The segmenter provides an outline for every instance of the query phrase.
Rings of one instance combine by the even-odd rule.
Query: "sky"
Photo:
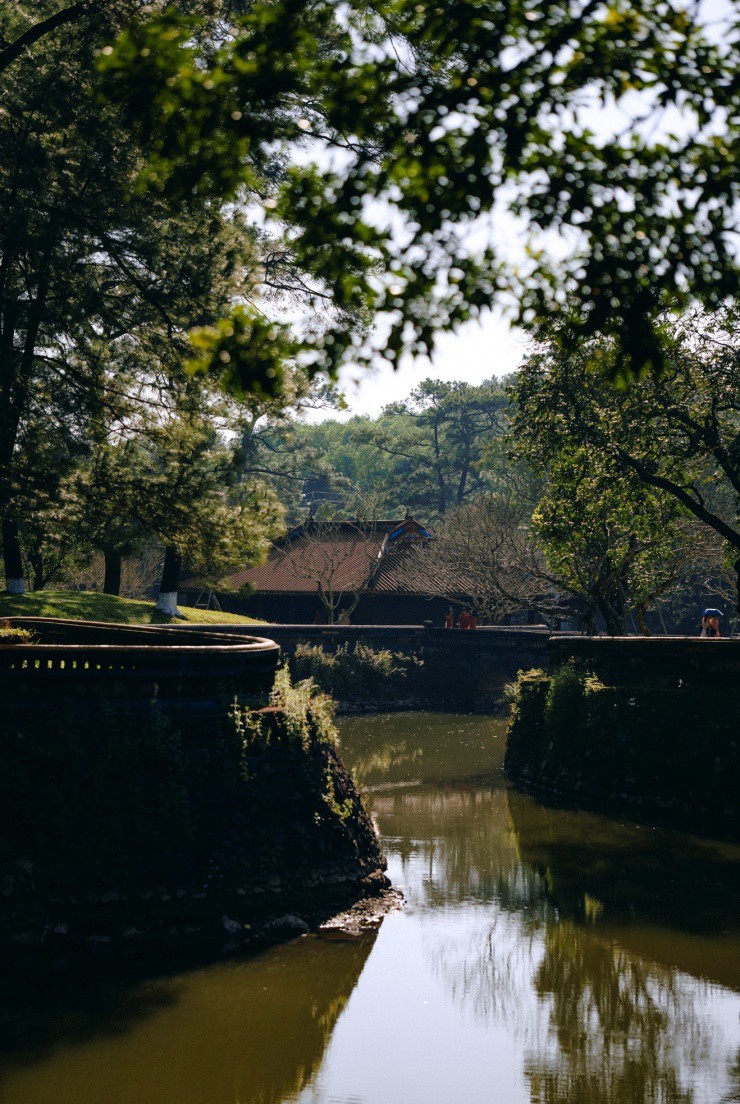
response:
[[[478,321],[469,322],[457,332],[439,335],[432,358],[405,358],[395,371],[390,363],[374,372],[349,367],[340,375],[340,387],[350,408],[343,415],[333,411],[311,411],[309,420],[346,419],[355,414],[377,416],[387,404],[404,399],[422,381],[429,378],[478,384],[494,376],[500,377],[514,371],[526,356],[528,337],[514,328],[500,314],[489,311]],[[631,100],[627,94],[621,98],[619,105],[587,105],[579,110],[579,120],[608,142],[610,135],[622,132],[626,122],[640,120],[645,104],[641,96]],[[483,238],[493,231],[497,246],[507,258],[523,248],[525,237],[522,226],[516,223],[504,202],[504,210],[492,212],[490,222],[482,226]],[[736,0],[699,0],[700,18],[710,39],[719,40],[736,13]],[[552,255],[569,253],[573,245],[560,236],[544,235],[537,246],[545,244]],[[669,109],[662,113],[660,126],[680,134],[683,125],[681,113]],[[650,119],[651,139],[655,141],[655,119]]]
[[[468,323],[457,332],[440,335],[432,360],[425,358],[405,359],[396,371],[389,365],[373,373],[348,368],[341,374],[340,385],[350,409],[342,416],[335,411],[312,412],[311,420],[346,419],[355,414],[377,416],[387,404],[403,399],[422,381],[429,378],[478,384],[494,376],[503,376],[515,370],[524,357],[527,346],[527,336],[510,326],[506,320],[488,311],[482,320]]]

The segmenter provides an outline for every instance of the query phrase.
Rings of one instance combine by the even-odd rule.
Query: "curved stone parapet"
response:
[[[382,892],[388,884],[375,829],[337,752],[329,712],[310,703],[305,693],[292,696],[288,678],[273,679],[280,649],[269,639],[155,628],[15,617],[10,624],[33,632],[33,642],[0,644],[0,887],[0,956],[24,946],[33,949],[96,948],[100,940],[126,953],[134,934],[140,947],[240,944],[266,922],[289,913],[322,918],[360,898]],[[261,707],[277,681],[270,707]]]
[[[722,690],[736,686],[740,675],[740,640],[736,637],[708,638],[681,636],[630,636],[620,637],[553,634],[547,639],[548,665],[552,671],[567,663],[571,663],[598,676],[603,681],[614,686],[633,686],[651,688],[714,688]]]
[[[224,694],[259,693],[269,690],[280,655],[280,647],[272,639],[195,630],[186,635],[166,626],[134,626],[74,620],[34,617],[8,617],[8,625],[29,631],[33,639],[28,643],[0,643],[0,690],[22,696],[33,705],[42,693],[45,699],[71,695],[90,696],[91,691],[129,700],[158,698],[172,705],[176,703],[203,712],[222,703]]]

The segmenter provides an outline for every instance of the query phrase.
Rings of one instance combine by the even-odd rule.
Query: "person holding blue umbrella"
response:
[[[703,611],[702,618],[702,625],[700,637],[716,638],[720,637],[719,619],[723,616],[720,610],[713,608],[708,608]]]

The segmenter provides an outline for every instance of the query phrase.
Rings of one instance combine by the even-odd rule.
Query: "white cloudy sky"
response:
[[[506,321],[489,313],[482,321],[469,323],[457,333],[441,336],[431,362],[427,359],[405,360],[396,371],[389,365],[372,374],[355,370],[346,370],[342,377],[342,386],[351,414],[378,415],[385,405],[403,398],[421,381],[428,378],[441,379],[448,381],[461,380],[475,384],[492,377],[504,375],[514,370],[522,360],[526,347],[526,338],[522,333],[511,328]],[[330,413],[330,417],[337,417],[336,413]]]

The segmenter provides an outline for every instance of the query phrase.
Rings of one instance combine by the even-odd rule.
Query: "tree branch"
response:
[[[740,549],[740,532],[734,529],[715,513],[696,500],[686,489],[668,478],[654,474],[642,463],[635,457],[620,449],[618,453],[624,464],[632,469],[643,482],[665,491],[677,499],[696,517],[714,530],[733,547]]]
[[[92,7],[97,7],[100,0],[81,0],[81,1],[59,11],[46,19],[34,24],[14,41],[0,51],[0,73],[9,66],[21,55],[24,49],[31,46],[41,38],[52,32],[62,25],[74,22],[82,16]]]

